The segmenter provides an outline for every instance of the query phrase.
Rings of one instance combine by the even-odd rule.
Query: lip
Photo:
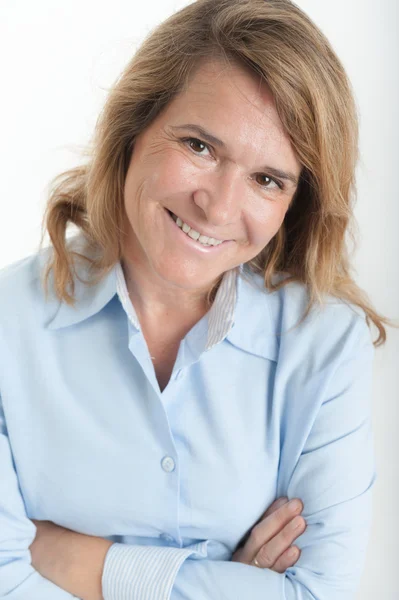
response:
[[[199,229],[196,229],[196,226],[189,222],[184,219],[181,219],[182,221],[188,225],[189,225],[190,228],[196,231],[199,231]],[[208,233],[203,233],[201,230],[201,235],[207,236],[209,238],[213,238],[218,240],[220,239],[216,236],[207,234]],[[229,241],[235,241],[233,240],[223,240],[223,243]],[[168,209],[167,209],[168,211],[170,210]],[[174,211],[169,211],[172,212]]]
[[[227,240],[216,246],[204,246],[199,243],[195,240],[190,237],[185,233],[181,229],[175,222],[167,209],[165,209],[166,216],[168,221],[174,228],[173,234],[178,235],[182,242],[199,253],[202,254],[216,253],[229,246],[233,244],[234,240]]]

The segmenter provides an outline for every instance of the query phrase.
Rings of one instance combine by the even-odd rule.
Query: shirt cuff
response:
[[[161,600],[169,600],[172,589],[178,570],[187,557],[193,555],[193,558],[203,558],[207,556],[207,546],[208,540],[184,548],[149,546],[141,546],[115,543],[109,548],[105,559],[102,577],[102,592],[104,600],[147,600],[152,597]]]

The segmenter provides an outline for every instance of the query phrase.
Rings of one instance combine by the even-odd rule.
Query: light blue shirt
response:
[[[170,381],[161,394],[150,356],[119,263],[92,288],[76,279],[76,307],[61,303],[52,295],[45,301],[40,277],[48,248],[0,270],[0,597],[9,600],[66,600],[74,597],[39,574],[32,566],[29,548],[37,531],[31,519],[48,520],[81,533],[104,537],[114,542],[106,556],[102,580],[104,600],[352,600],[363,571],[372,515],[372,488],[376,478],[371,411],[372,368],[374,349],[363,311],[329,296],[323,309],[315,307],[305,321],[295,328],[307,304],[306,287],[294,282],[273,293],[264,290],[262,276],[250,274],[243,265],[226,273],[210,311],[192,327],[180,344]],[[283,574],[230,560],[238,544],[277,496],[301,497],[307,529],[294,543],[302,550],[298,562]],[[80,262],[79,277],[88,278],[87,265]]]

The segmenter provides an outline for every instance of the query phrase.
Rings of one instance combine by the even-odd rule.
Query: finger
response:
[[[243,558],[250,563],[264,545],[268,543],[273,538],[297,515],[303,510],[303,504],[299,499],[299,505],[295,506],[291,501],[283,505],[253,527],[243,549]]]
[[[279,557],[271,568],[274,571],[280,573],[284,573],[288,568],[292,566],[297,562],[299,558],[301,553],[300,549],[296,546],[291,546]]]
[[[262,546],[256,556],[258,565],[262,568],[271,568],[275,564],[277,560],[292,544],[292,542],[304,532],[306,528],[306,524],[305,519],[299,515],[292,520],[275,536],[268,542]]]
[[[286,497],[281,497],[276,499],[262,515],[260,520],[268,516],[278,509],[279,508],[288,502],[288,498]]]
[[[281,497],[276,499],[260,517],[254,524],[255,526],[259,523],[265,518],[270,515],[277,510],[282,506],[288,502],[288,498],[286,497]],[[249,535],[250,531],[249,533],[248,531],[248,537]]]
[[[288,498],[286,497],[278,497],[259,518],[254,524],[253,526],[257,525],[259,523],[265,518],[270,515],[277,510],[282,506],[288,502]],[[247,535],[244,541],[245,543],[247,539],[248,539],[251,532],[252,531],[248,531]]]

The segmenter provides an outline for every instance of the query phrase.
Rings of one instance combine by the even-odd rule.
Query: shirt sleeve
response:
[[[65,591],[44,577],[34,569],[31,563],[31,554],[29,548],[35,538],[36,526],[27,516],[15,469],[6,426],[2,404],[0,396],[0,597],[9,600],[70,600],[77,597]]]
[[[303,516],[308,524],[305,532],[294,542],[301,550],[301,556],[295,565],[281,574],[272,570],[230,561],[216,561],[185,554],[183,549],[173,549],[175,553],[142,557],[135,568],[135,557],[129,558],[129,547],[118,557],[117,548],[107,556],[103,573],[103,582],[114,584],[105,587],[104,600],[163,598],[167,600],[240,600],[245,597],[254,600],[353,600],[363,572],[372,515],[372,488],[376,478],[372,424],[371,396],[374,349],[365,319],[359,318],[353,330],[344,343],[337,368],[325,375],[328,380],[314,420],[287,484],[280,495],[301,498],[304,504]]]
[[[184,548],[145,546],[139,546],[115,543],[108,550],[104,564],[102,579],[102,591],[104,600],[148,600],[169,599],[177,572],[182,564],[189,557],[196,560],[207,557],[207,540]]]

